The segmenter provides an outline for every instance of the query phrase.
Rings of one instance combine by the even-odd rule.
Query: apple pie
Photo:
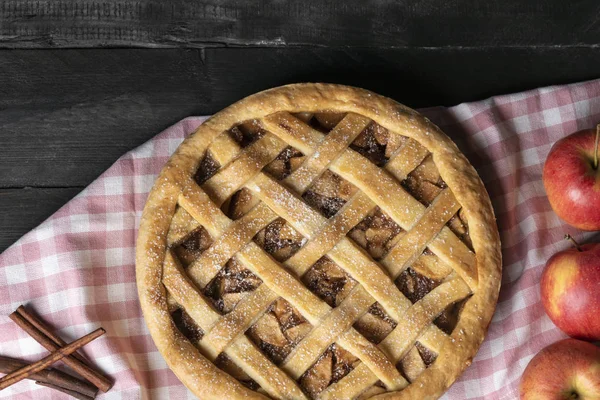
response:
[[[490,199],[475,170],[450,139],[419,113],[394,101],[365,90],[332,84],[293,84],[258,93],[241,100],[208,119],[179,146],[158,177],[145,205],[138,236],[136,264],[139,298],[150,333],[170,368],[193,393],[203,399],[364,399],[368,398],[419,399],[440,397],[470,363],[483,340],[495,308],[501,280],[500,242]]]

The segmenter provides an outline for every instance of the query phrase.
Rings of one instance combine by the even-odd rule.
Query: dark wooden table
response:
[[[458,0],[272,1],[259,5],[247,0],[231,0],[200,3],[178,1],[90,0],[5,0],[0,2],[0,252],[70,199],[123,154],[185,116],[210,114],[249,94],[272,86],[301,81],[327,81],[361,86],[384,94],[413,107],[453,104],[546,85],[572,82],[600,77],[600,3],[596,1]]]

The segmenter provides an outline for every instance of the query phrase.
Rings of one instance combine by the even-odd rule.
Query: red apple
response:
[[[574,241],[575,247],[554,254],[548,261],[542,275],[541,284],[541,294],[543,305],[549,317],[559,328],[572,337],[589,340],[600,340],[600,243],[586,244],[580,246]],[[572,239],[569,235],[565,235],[567,239]]]
[[[525,400],[565,400],[569,399],[586,400],[600,400],[600,349],[593,344],[573,339],[565,339],[550,345],[539,352],[530,362],[524,372],[520,385],[520,399]]]
[[[556,214],[570,225],[583,230],[600,230],[600,170],[598,160],[598,145],[597,138],[600,134],[600,125],[594,130],[583,130],[572,134],[558,141],[553,145],[545,163],[543,171],[543,182],[551,205]]]

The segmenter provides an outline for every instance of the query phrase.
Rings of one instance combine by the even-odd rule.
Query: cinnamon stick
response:
[[[76,378],[68,374],[56,369],[49,368],[33,374],[28,379],[34,380],[43,383],[55,385],[69,390],[78,392],[89,397],[95,397],[97,393],[98,389],[92,385],[82,380]],[[0,356],[0,373],[7,374],[24,367],[28,365],[28,363],[17,359]]]
[[[70,396],[80,400],[92,400],[96,397],[91,397],[80,393],[75,391],[70,390],[59,386],[47,383],[37,381],[36,384],[41,386],[48,387],[66,394],[70,395]]]
[[[54,342],[57,346],[62,347],[66,346],[66,342],[52,331],[49,327],[33,314],[29,312],[22,305],[17,308],[16,312],[18,313],[26,320],[38,330]],[[82,356],[76,352],[70,356],[76,358],[83,363],[89,366],[87,360]]]
[[[106,392],[112,387],[112,382],[106,377],[75,358],[70,356],[64,358],[64,362],[77,373],[100,389],[101,391]],[[63,348],[57,345],[28,321],[23,317],[21,313],[15,312],[9,315],[9,317],[39,343],[49,351],[53,352]]]
[[[78,339],[64,347],[60,348],[46,357],[36,362],[11,373],[0,378],[0,390],[4,389],[20,381],[29,377],[33,373],[39,372],[85,345],[104,334],[106,330],[100,328],[87,335],[79,339]]]

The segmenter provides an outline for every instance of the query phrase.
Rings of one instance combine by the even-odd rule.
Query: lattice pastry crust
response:
[[[418,399],[439,397],[470,363],[484,337],[497,301],[501,276],[500,243],[490,200],[476,172],[450,139],[420,114],[387,98],[356,88],[326,84],[296,84],[268,90],[245,98],[208,119],[182,143],[161,172],[149,196],[140,225],[137,248],[137,282],[142,309],[152,337],[171,369],[193,393],[203,399],[241,398],[324,399],[371,398]]]

